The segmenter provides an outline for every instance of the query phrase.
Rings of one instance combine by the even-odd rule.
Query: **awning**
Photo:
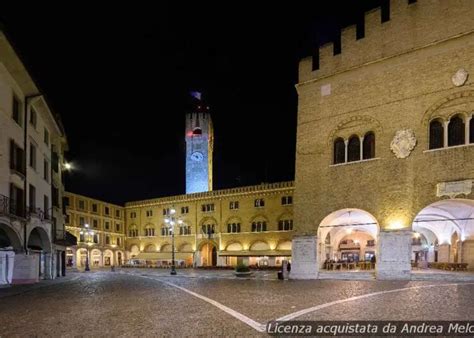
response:
[[[172,258],[172,253],[170,252],[158,252],[154,253],[140,253],[136,256],[131,259],[148,260],[171,260]],[[187,253],[177,252],[179,253],[175,253],[175,259],[178,260],[185,260],[191,258],[192,258],[193,254],[191,253]]]
[[[247,256],[251,257],[258,256],[291,256],[291,250],[260,250],[258,251],[221,251],[217,254],[220,256]]]

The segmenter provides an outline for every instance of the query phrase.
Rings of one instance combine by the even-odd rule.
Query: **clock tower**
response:
[[[200,95],[197,97],[193,95],[196,99],[193,103],[193,108],[192,112],[186,115],[185,133],[186,149],[186,194],[209,191],[212,191],[212,170],[213,148],[213,129],[212,122],[209,110],[209,106],[202,101]]]

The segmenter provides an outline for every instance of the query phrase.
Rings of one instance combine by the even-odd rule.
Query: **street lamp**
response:
[[[87,243],[89,246],[91,244],[93,240],[90,239],[92,239],[94,235],[94,231],[89,228],[89,224],[85,223],[83,228],[81,228],[80,233],[80,235],[84,235],[84,242],[88,242]],[[89,249],[90,248],[86,247],[87,254],[86,255],[86,262],[85,271],[90,271],[89,260]]]
[[[174,239],[175,231],[175,227],[176,223],[181,224],[179,225],[183,224],[183,220],[175,218],[176,210],[172,207],[169,212],[169,216],[164,219],[165,223],[169,225],[169,230],[171,231],[172,239],[172,262],[170,275],[175,275],[177,274],[175,264],[175,243]]]

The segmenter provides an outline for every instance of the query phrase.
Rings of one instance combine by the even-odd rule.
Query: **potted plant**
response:
[[[236,266],[234,274],[238,277],[246,277],[251,275],[252,273],[247,265],[241,264],[240,264]]]

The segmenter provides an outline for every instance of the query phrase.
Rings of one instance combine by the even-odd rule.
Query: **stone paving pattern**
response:
[[[316,305],[369,293],[406,287],[438,284],[440,286],[381,295],[332,306],[303,316],[297,319],[316,320],[388,320],[472,320],[474,316],[474,284],[468,283],[446,286],[447,282],[405,281],[346,281],[340,280],[280,281],[275,279],[272,272],[257,272],[253,279],[238,279],[228,271],[178,271],[178,277],[169,276],[167,270],[134,270],[125,269],[115,272],[103,271],[71,273],[66,279],[55,281],[46,281],[36,286],[0,288],[0,337],[49,336],[85,336],[258,336],[263,334],[212,305],[161,281],[172,283],[212,299],[262,324],[287,314]]]

